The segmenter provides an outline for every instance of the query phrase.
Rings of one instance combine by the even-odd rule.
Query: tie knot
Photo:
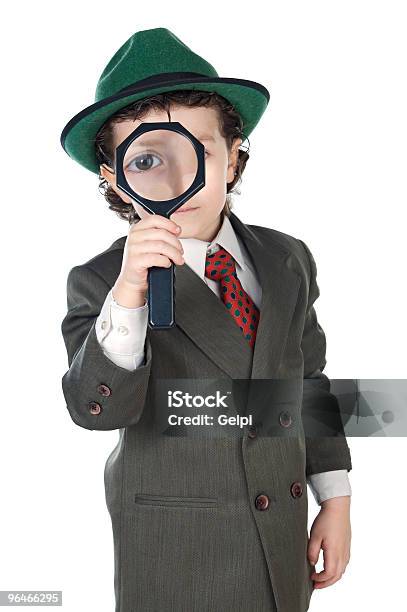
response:
[[[221,247],[214,253],[206,256],[205,269],[205,276],[214,280],[221,280],[221,278],[235,274],[235,263],[231,254],[223,248]]]

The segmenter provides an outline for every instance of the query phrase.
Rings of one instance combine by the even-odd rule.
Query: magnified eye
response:
[[[135,172],[143,172],[151,169],[157,166],[162,161],[158,157],[151,153],[141,153],[134,158],[128,165],[128,170]],[[154,164],[153,158],[159,162]]]

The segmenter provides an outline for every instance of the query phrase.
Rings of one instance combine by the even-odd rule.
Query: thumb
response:
[[[307,553],[309,561],[313,564],[315,565],[317,562],[320,554],[322,539],[315,536],[309,540]]]

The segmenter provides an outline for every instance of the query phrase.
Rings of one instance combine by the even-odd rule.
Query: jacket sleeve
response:
[[[69,368],[62,378],[62,389],[71,418],[79,426],[92,430],[113,430],[136,424],[140,419],[145,403],[152,362],[152,348],[147,334],[145,345],[145,363],[136,369],[131,371],[116,364],[106,356],[96,336],[96,322],[110,287],[97,271],[85,264],[72,267],[68,275],[67,284],[67,313],[61,324],[61,329],[68,355],[68,364]]]
[[[330,379],[323,373],[326,363],[326,340],[324,332],[317,319],[314,303],[320,294],[316,278],[317,274],[316,265],[312,254],[306,244],[300,240],[307,255],[310,268],[309,295],[301,345],[304,361],[304,380],[302,410],[302,417],[306,442],[306,476],[328,471],[345,469],[349,472],[352,468],[350,451],[344,432],[338,399],[330,391]]]

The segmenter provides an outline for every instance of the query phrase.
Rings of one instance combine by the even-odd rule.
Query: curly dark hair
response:
[[[247,139],[242,132],[243,124],[242,119],[231,103],[217,93],[194,90],[176,90],[144,98],[129,105],[112,114],[99,130],[95,138],[96,156],[100,165],[107,164],[110,168],[114,168],[113,131],[113,125],[121,121],[141,119],[152,109],[166,111],[171,122],[170,105],[179,105],[189,107],[197,107],[201,106],[216,108],[218,115],[220,132],[226,141],[228,151],[231,150],[234,140],[238,138],[242,138],[242,144]],[[109,205],[109,209],[114,211],[120,218],[131,223],[140,219],[132,204],[125,203],[110,185],[103,175],[99,174],[99,190],[104,196]],[[232,207],[231,192],[241,193],[233,189],[241,178],[249,156],[249,149],[239,149],[239,154],[234,181],[227,184],[227,195],[222,214],[230,215]]]

